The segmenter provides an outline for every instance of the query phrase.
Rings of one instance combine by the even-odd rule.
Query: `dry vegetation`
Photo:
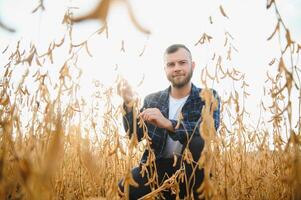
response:
[[[116,94],[116,85],[106,89],[99,82],[95,82],[95,93],[90,104],[76,94],[80,86],[77,81],[81,75],[81,71],[76,65],[78,53],[84,49],[89,53],[87,40],[77,45],[72,42],[72,13],[68,11],[63,21],[66,25],[68,34],[59,42],[51,43],[46,53],[38,53],[34,45],[25,49],[19,41],[15,47],[9,46],[2,53],[8,56],[7,65],[1,66],[0,93],[0,199],[118,199],[117,184],[121,177],[126,177],[125,184],[135,184],[130,175],[130,169],[139,162],[142,149],[149,148],[149,138],[145,137],[145,142],[138,145],[134,137],[130,142],[122,133],[120,118],[123,111],[121,105],[115,105],[112,100]],[[214,199],[301,199],[301,172],[300,145],[301,141],[300,124],[300,99],[292,99],[292,93],[297,93],[300,98],[300,86],[298,62],[301,46],[293,40],[279,13],[275,1],[268,1],[267,8],[275,10],[278,23],[269,40],[278,34],[281,41],[285,43],[280,56],[270,63],[277,73],[268,73],[265,85],[265,98],[268,103],[262,102],[261,106],[262,112],[269,113],[270,121],[260,117],[257,128],[250,126],[246,118],[249,114],[243,102],[248,96],[247,90],[248,85],[244,79],[244,75],[236,69],[224,67],[223,60],[231,60],[232,52],[236,50],[232,43],[232,35],[225,31],[225,43],[226,55],[213,55],[211,68],[203,68],[201,79],[203,85],[223,83],[224,80],[231,80],[236,87],[228,95],[222,97],[222,118],[221,126],[217,134],[213,128],[212,107],[210,111],[211,94],[206,92],[202,94],[207,103],[202,112],[203,118],[201,133],[206,142],[205,148],[198,164],[205,168],[205,181],[199,190],[201,196]],[[154,173],[145,171],[154,189],[145,199],[159,198],[162,190],[170,188],[177,193],[178,183],[184,178],[182,170],[158,187]],[[48,72],[43,70],[43,66],[53,61],[53,53],[59,48],[68,48],[70,56],[60,70],[56,79],[52,81]],[[20,65],[26,69],[19,83],[13,82],[14,73]],[[210,43],[212,38],[209,34],[204,33],[196,45]],[[101,11],[106,13],[109,6],[109,1],[103,0]],[[94,34],[104,34],[107,29],[106,24]],[[147,165],[153,165],[154,156],[151,152]],[[225,18],[229,18],[221,5],[220,12]],[[190,160],[190,154],[186,150],[183,159]],[[292,114],[292,110],[298,110],[298,119]],[[99,16],[102,20],[106,19],[106,14]],[[40,5],[36,10],[43,7],[43,0]],[[273,138],[272,145],[268,138]],[[140,102],[135,102],[137,107]]]

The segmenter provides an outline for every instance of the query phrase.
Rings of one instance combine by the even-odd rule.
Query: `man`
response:
[[[199,169],[196,164],[199,159],[204,146],[204,142],[199,133],[199,127],[201,120],[201,111],[204,105],[204,101],[200,97],[200,89],[193,85],[191,81],[195,64],[192,60],[191,52],[187,47],[181,44],[174,44],[167,48],[164,55],[165,68],[166,77],[171,83],[170,87],[162,91],[145,96],[144,104],[138,117],[144,120],[147,127],[147,133],[151,141],[151,149],[154,153],[156,167],[159,183],[161,183],[168,177],[170,177],[180,169],[185,169],[186,178],[184,182],[180,182],[180,190],[179,194],[180,198],[191,198],[198,199],[197,189],[201,186],[204,174],[203,170]],[[145,176],[141,176],[142,164],[147,162],[149,150],[145,150],[141,160],[141,164],[132,170],[132,177],[139,186],[137,187],[130,186],[129,191],[129,195],[130,199],[138,199],[151,192],[150,184],[145,184],[150,180]],[[133,111],[131,103],[133,101],[134,93],[126,81],[122,81],[118,88],[119,95],[124,99],[124,108],[126,112],[123,119],[125,129],[132,137],[134,129],[133,126]],[[193,162],[183,161],[181,164],[178,160],[174,166],[174,156],[178,157],[180,161],[185,147],[189,148],[193,158]],[[219,125],[220,103],[213,114],[214,122],[216,131]],[[144,135],[143,129],[137,125],[136,130],[138,141],[141,141]],[[176,195],[166,190],[163,194],[166,199],[175,199]],[[119,188],[123,193],[125,190],[121,180],[119,184]],[[217,93],[213,90],[214,97],[218,99]],[[181,124],[177,121],[181,115]]]

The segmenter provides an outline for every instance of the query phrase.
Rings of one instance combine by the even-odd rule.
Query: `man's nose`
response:
[[[176,71],[182,70],[181,69],[181,67],[179,63],[176,63],[174,69]]]

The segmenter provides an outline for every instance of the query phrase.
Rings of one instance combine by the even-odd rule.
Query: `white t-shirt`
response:
[[[181,112],[182,108],[186,101],[189,95],[180,99],[176,99],[171,96],[169,96],[169,119],[176,120],[178,120],[178,116]],[[166,145],[163,152],[163,157],[166,158],[172,158],[174,154],[179,155],[181,154],[182,147],[183,145],[178,141],[173,140],[168,134],[167,138]]]

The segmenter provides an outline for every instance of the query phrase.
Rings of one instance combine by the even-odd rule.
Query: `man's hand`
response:
[[[171,121],[164,117],[160,110],[157,108],[147,108],[142,112],[140,113],[140,117],[145,121],[149,122],[156,126],[160,128],[168,129],[170,131],[174,132],[174,129],[172,125]]]
[[[117,86],[117,94],[122,97],[124,102],[128,109],[128,111],[131,110],[131,106],[129,106],[136,98],[135,92],[132,89],[128,81],[123,78],[121,78],[118,83]]]

